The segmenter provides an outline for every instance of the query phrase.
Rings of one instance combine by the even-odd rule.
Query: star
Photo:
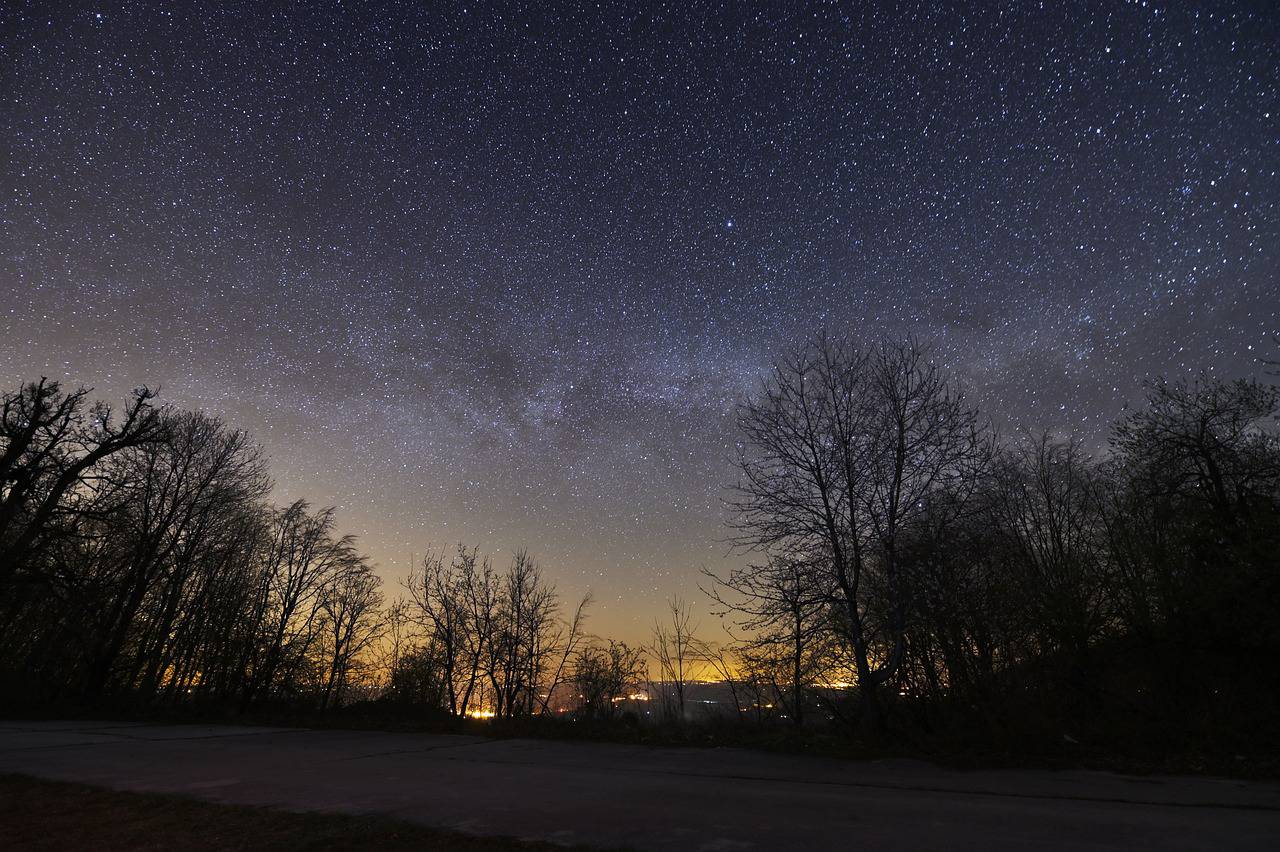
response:
[[[700,568],[727,565],[724,499],[734,480],[735,408],[776,357],[823,328],[871,337],[919,335],[1003,431],[1057,429],[1103,451],[1111,422],[1153,376],[1255,376],[1280,319],[1280,185],[1274,167],[1277,15],[1259,6],[1214,12],[1090,2],[1084,13],[1026,3],[995,10],[962,4],[730,7],[710,16],[685,3],[552,8],[400,3],[289,9],[264,17],[234,3],[202,12],[142,0],[88,16],[21,6],[9,17],[0,186],[0,378],[7,388],[46,374],[118,403],[137,385],[160,386],[164,401],[212,413],[260,442],[271,461],[275,499],[331,506],[394,586],[412,553],[462,540],[487,550],[529,548],[567,594],[593,587],[602,601],[626,596],[635,609],[602,611],[592,629],[634,642],[668,593],[692,592]]]

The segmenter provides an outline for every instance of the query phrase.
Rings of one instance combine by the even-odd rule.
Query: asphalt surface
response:
[[[724,749],[656,749],[608,744],[486,739],[463,736],[216,726],[160,726],[94,721],[38,722],[0,721],[0,770],[128,790],[182,794],[216,802],[265,805],[297,810],[373,813],[469,832],[642,850],[1082,850],[1115,849],[1280,850],[1280,785],[1222,779],[1126,776],[1088,771],[958,771],[906,760],[852,762]]]

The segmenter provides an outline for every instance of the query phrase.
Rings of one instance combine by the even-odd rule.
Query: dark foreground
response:
[[[468,833],[652,850],[825,849],[1280,849],[1280,785],[1199,778],[1136,777],[1090,772],[948,770],[910,761],[849,762],[729,750],[653,749],[616,745],[477,738],[461,736],[206,726],[151,726],[104,722],[0,722],[0,771],[152,793],[178,793],[214,802],[379,816]]]
[[[64,850],[103,850],[213,852],[250,849],[265,852],[309,852],[376,849],[382,852],[551,852],[563,847],[508,839],[470,836],[377,816],[303,813],[260,807],[214,804],[183,796],[123,792],[85,785],[47,781],[24,776],[0,775],[0,833],[6,849],[33,852],[60,852]]]

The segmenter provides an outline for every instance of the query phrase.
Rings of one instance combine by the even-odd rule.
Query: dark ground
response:
[[[909,760],[847,761],[726,749],[686,749],[438,735],[216,726],[154,726],[118,722],[0,722],[0,771],[140,792],[180,794],[212,802],[369,815],[473,834],[650,850],[843,849],[1280,849],[1280,784],[1201,777],[1129,776],[1087,771],[1003,770],[961,771]]]
[[[499,838],[477,837],[439,830],[385,817],[291,812],[272,808],[215,804],[183,796],[123,792],[78,784],[46,781],[26,776],[0,775],[0,832],[7,850],[103,850],[217,852],[224,850],[263,850],[267,852],[302,852],[306,850],[455,850],[459,852],[547,852],[564,847]]]

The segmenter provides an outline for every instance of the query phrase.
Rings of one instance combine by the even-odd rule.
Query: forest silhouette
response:
[[[1151,381],[1144,401],[1113,424],[1108,450],[1092,456],[1069,434],[998,434],[917,339],[876,343],[820,334],[783,355],[738,411],[737,479],[727,484],[731,538],[747,558],[727,575],[703,574],[700,591],[728,628],[729,641],[708,642],[678,589],[643,648],[589,633],[591,597],[566,601],[532,554],[520,550],[503,566],[469,544],[427,554],[397,589],[387,589],[353,538],[339,534],[333,509],[273,503],[267,459],[248,434],[206,413],[169,407],[144,387],[117,409],[43,378],[3,394],[0,416],[0,693],[6,714],[90,708],[120,713],[254,718],[264,713],[413,725],[484,724],[494,729],[702,742],[785,742],[811,749],[857,748],[1081,760],[1104,754],[1143,765],[1273,772],[1280,698],[1280,474],[1279,393],[1264,365],[1256,379]],[[692,685],[717,680],[716,700],[691,701]]]

